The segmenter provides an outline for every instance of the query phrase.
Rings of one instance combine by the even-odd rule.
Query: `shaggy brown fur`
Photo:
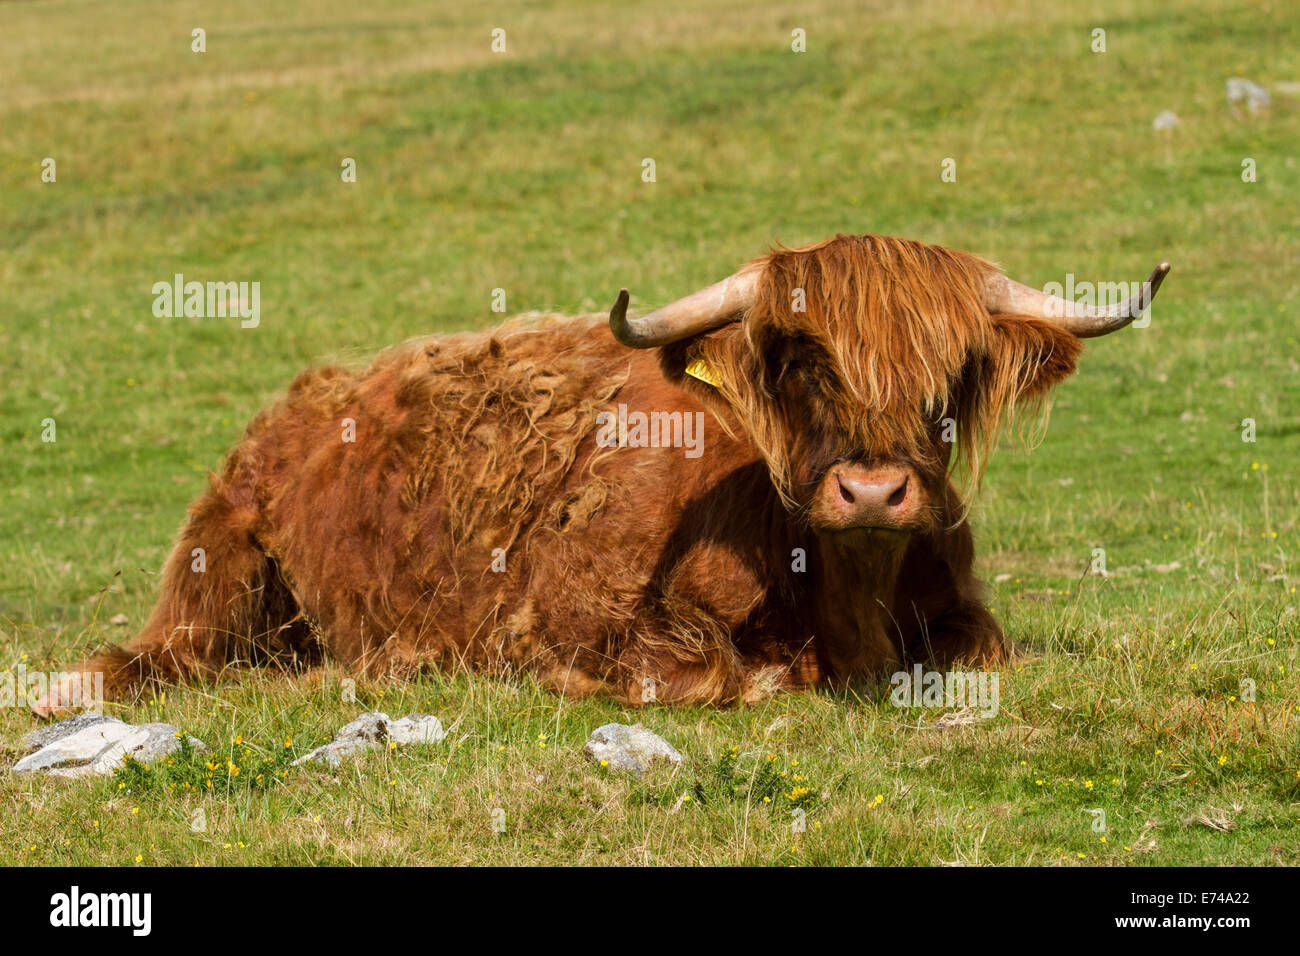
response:
[[[942,665],[998,659],[1004,642],[972,575],[973,546],[962,500],[948,478],[950,447],[939,439],[941,419],[953,416],[970,474],[977,478],[995,434],[1017,400],[1038,396],[1073,371],[1080,344],[1070,333],[1028,317],[988,315],[980,302],[980,285],[994,267],[972,256],[897,238],[840,236],[804,250],[777,249],[765,258],[759,300],[738,322],[651,353],[623,349],[597,318],[517,320],[492,333],[431,339],[398,346],[359,374],[333,366],[301,374],[282,403],[257,417],[195,506],[163,575],[160,602],[138,638],[87,663],[119,695],[149,679],[213,678],[239,662],[311,661],[326,653],[360,673],[405,676],[427,667],[534,673],[546,685],[570,695],[609,692],[633,704],[653,700],[727,703],[794,686],[872,678],[915,658]],[[905,461],[923,477],[931,504],[926,531],[821,533],[807,518],[810,491],[834,462]],[[622,404],[633,410],[690,414],[706,409],[702,458],[690,459],[675,447],[598,447],[596,415]],[[715,389],[683,373],[699,357],[722,379]],[[806,295],[806,312],[791,311],[797,289]],[[207,569],[193,569],[202,548]]]

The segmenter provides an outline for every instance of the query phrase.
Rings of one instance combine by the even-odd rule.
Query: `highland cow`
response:
[[[1018,406],[1039,402],[1076,368],[1082,339],[1120,329],[1144,310],[1169,268],[1162,263],[1137,295],[1110,308],[1083,306],[1024,287],[973,255],[897,238],[843,235],[804,249],[777,249],[721,282],[640,318],[628,317],[625,289],[608,318],[519,318],[492,332],[423,339],[395,347],[360,374],[334,366],[303,372],[280,404],[256,417],[194,506],[163,572],[160,600],[139,636],[88,661],[82,670],[103,673],[110,696],[127,694],[150,682],[214,679],[248,664],[334,660],[358,675],[404,677],[432,667],[501,674],[527,672],[561,695],[607,693],[632,704],[656,701],[723,704],[757,699],[778,690],[871,681],[911,663],[997,665],[1008,646],[974,576],[972,534],[954,476],[976,487],[991,448]],[[703,423],[694,458],[665,434],[640,435],[646,421]],[[35,709],[46,716],[66,707],[58,686]]]

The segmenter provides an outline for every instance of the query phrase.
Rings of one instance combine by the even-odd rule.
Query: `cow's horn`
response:
[[[986,308],[993,313],[1025,314],[1046,319],[1067,329],[1080,338],[1101,336],[1122,328],[1139,316],[1150,304],[1170,268],[1169,262],[1162,262],[1144,283],[1139,291],[1124,302],[1104,307],[1081,304],[1028,287],[999,273],[989,279],[984,294]]]
[[[626,314],[629,299],[627,289],[622,289],[610,313],[610,328],[617,340],[628,347],[649,348],[665,345],[722,326],[752,305],[756,294],[759,271],[757,267],[747,267],[734,275],[641,317],[629,319]]]

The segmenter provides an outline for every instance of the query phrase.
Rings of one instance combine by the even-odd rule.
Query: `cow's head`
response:
[[[774,483],[788,507],[821,533],[884,529],[900,532],[926,531],[952,518],[945,489],[954,454],[964,457],[976,482],[997,433],[1018,403],[1043,398],[1051,387],[1073,373],[1083,338],[1109,333],[1125,326],[1144,310],[1170,267],[1163,263],[1130,300],[1105,308],[1077,304],[1013,282],[990,263],[968,254],[887,236],[840,236],[815,246],[776,250],[728,278],[641,318],[628,318],[626,289],[611,312],[610,325],[619,342],[637,348],[661,347],[661,364],[668,378],[695,392],[743,429],[767,462]]]

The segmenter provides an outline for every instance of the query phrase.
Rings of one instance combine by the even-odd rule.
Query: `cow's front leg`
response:
[[[675,608],[672,614],[643,611],[625,634],[607,643],[577,643],[572,640],[573,626],[563,635],[549,629],[541,637],[541,651],[518,650],[528,654],[525,665],[543,686],[567,697],[578,698],[607,693],[628,705],[675,704],[729,705],[740,699],[745,672],[728,630],[700,609]]]
[[[658,703],[727,706],[740,700],[745,682],[745,672],[733,647],[716,644],[703,644],[670,630],[658,635],[651,641],[638,640],[622,659],[621,699],[634,706]]]

